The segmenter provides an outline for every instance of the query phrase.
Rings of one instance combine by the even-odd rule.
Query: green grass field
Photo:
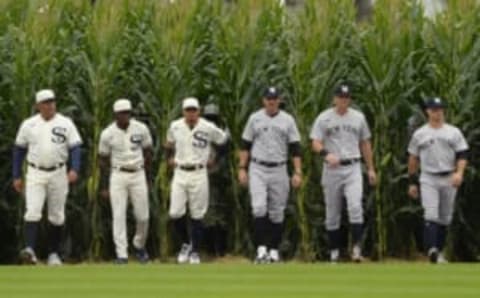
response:
[[[302,298],[315,297],[380,297],[385,298],[404,297],[409,298],[480,297],[480,265],[472,264],[452,264],[441,266],[419,263],[403,264],[364,264],[360,265],[348,264],[331,265],[327,264],[293,264],[262,266],[256,266],[248,264],[203,264],[199,266],[188,266],[153,264],[144,266],[133,264],[123,267],[111,265],[76,265],[53,268],[44,266],[32,267],[0,267],[0,297],[5,298],[27,297],[31,298],[42,297],[103,297],[134,297],[138,298],[155,297],[197,298],[210,297],[234,298],[273,297],[277,298],[288,297]]]

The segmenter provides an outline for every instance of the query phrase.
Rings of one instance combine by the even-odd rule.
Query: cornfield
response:
[[[480,112],[480,7],[475,0],[448,1],[448,9],[434,20],[424,19],[421,6],[410,0],[376,1],[375,11],[369,21],[357,23],[353,1],[309,0],[294,10],[279,6],[277,1],[242,0],[238,1],[202,0],[155,1],[141,0],[102,0],[91,6],[91,1],[23,0],[1,0],[0,5],[0,166],[0,263],[14,263],[23,242],[22,232],[24,201],[11,187],[11,150],[17,129],[22,120],[34,112],[33,97],[36,90],[48,87],[57,91],[59,110],[74,119],[84,140],[81,181],[71,189],[67,205],[65,254],[71,261],[108,260],[114,256],[109,203],[100,198],[97,148],[100,132],[112,119],[111,107],[114,100],[125,96],[134,102],[136,117],[148,123],[155,138],[154,181],[151,196],[151,227],[148,249],[152,256],[165,260],[175,252],[175,238],[170,231],[167,213],[170,175],[163,157],[162,145],[169,122],[179,116],[181,99],[192,94],[204,103],[217,103],[232,135],[232,148],[227,169],[230,179],[221,190],[227,209],[227,250],[229,254],[249,256],[253,253],[248,192],[235,182],[237,167],[235,151],[239,146],[241,131],[249,114],[260,106],[260,93],[266,85],[275,85],[281,89],[286,103],[285,109],[295,116],[303,137],[305,183],[301,189],[293,193],[287,211],[286,229],[281,248],[284,256],[308,261],[324,257],[327,249],[323,223],[324,207],[319,179],[321,163],[309,150],[308,132],[317,114],[330,105],[332,88],[340,81],[349,81],[354,87],[355,105],[365,113],[372,129],[375,158],[379,181],[375,188],[366,187],[365,200],[366,220],[365,250],[374,260],[390,257],[414,258],[419,250],[422,210],[419,203],[408,199],[406,193],[406,146],[412,127],[425,121],[418,103],[426,96],[439,95],[448,101],[448,120],[463,130],[472,148],[470,164],[465,182],[458,196],[457,207],[447,250],[454,260],[473,261],[480,256],[480,208],[476,186],[480,179],[476,169],[480,167],[480,120],[476,113]],[[39,246],[39,255],[46,254],[46,248]]]

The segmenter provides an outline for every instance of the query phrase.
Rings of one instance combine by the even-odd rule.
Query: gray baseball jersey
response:
[[[250,116],[242,135],[243,139],[252,143],[251,154],[252,157],[263,161],[272,162],[283,162],[287,160],[288,156],[288,144],[296,142],[300,142],[300,135],[294,119],[291,115],[283,111],[279,111],[279,113],[273,117],[268,115],[263,108]]]
[[[359,146],[359,142],[365,140],[370,139],[371,135],[369,128],[364,115],[359,111],[349,108],[346,114],[340,115],[336,112],[334,108],[329,108],[323,112],[317,117],[311,130],[310,137],[313,140],[321,140],[326,150],[336,155],[341,159],[347,159],[360,158],[361,156]]]
[[[436,129],[427,124],[425,124],[414,132],[408,147],[408,152],[412,155],[420,157],[420,164],[422,172],[432,173],[447,172],[453,171],[456,166],[456,153],[462,151],[468,150],[468,145],[461,131],[457,128],[449,124],[445,124],[440,128]]]

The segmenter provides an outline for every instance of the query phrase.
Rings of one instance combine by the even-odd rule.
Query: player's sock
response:
[[[188,244],[189,242],[189,240],[187,228],[187,223],[186,216],[182,216],[182,217],[175,219],[172,220],[173,225],[178,237],[182,244]]]
[[[437,245],[438,243],[438,234],[439,226],[436,222],[426,221],[424,225],[424,244],[426,252],[428,252],[431,248],[435,248],[434,247],[438,249]]]
[[[265,216],[266,217],[256,217],[254,220],[254,237],[255,243],[257,247],[262,246],[266,246],[267,244],[266,238],[269,224],[268,223],[269,219]]]
[[[282,237],[283,229],[283,223],[275,223],[270,221],[270,228],[271,236],[269,248],[274,249],[278,249],[280,245]]]
[[[354,245],[360,245],[361,243],[362,238],[363,234],[363,224],[359,224],[355,223],[353,224],[351,224],[351,229],[352,241]]]
[[[25,222],[24,228],[26,247],[31,247],[34,251],[35,247],[37,234],[38,226],[38,222],[27,222],[29,221]]]
[[[439,251],[442,251],[444,248],[446,242],[447,234],[448,236],[447,226],[445,225],[440,225],[439,223],[438,227],[437,242],[437,247]]]
[[[52,253],[56,253],[58,254],[60,250],[61,241],[63,229],[63,225],[58,226],[53,224],[49,223],[48,230],[49,248],[49,252]]]
[[[191,220],[192,236],[192,251],[198,253],[200,248],[201,243],[203,234],[203,224],[201,220],[197,220],[193,219]]]
[[[335,229],[337,230],[333,230],[327,231],[328,239],[329,249],[332,250],[338,249],[340,246],[340,229]]]

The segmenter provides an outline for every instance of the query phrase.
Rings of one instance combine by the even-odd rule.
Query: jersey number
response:
[[[67,138],[66,135],[66,128],[62,127],[53,127],[52,130],[52,135],[53,133],[52,139],[51,139],[53,143],[60,144],[65,143]]]

